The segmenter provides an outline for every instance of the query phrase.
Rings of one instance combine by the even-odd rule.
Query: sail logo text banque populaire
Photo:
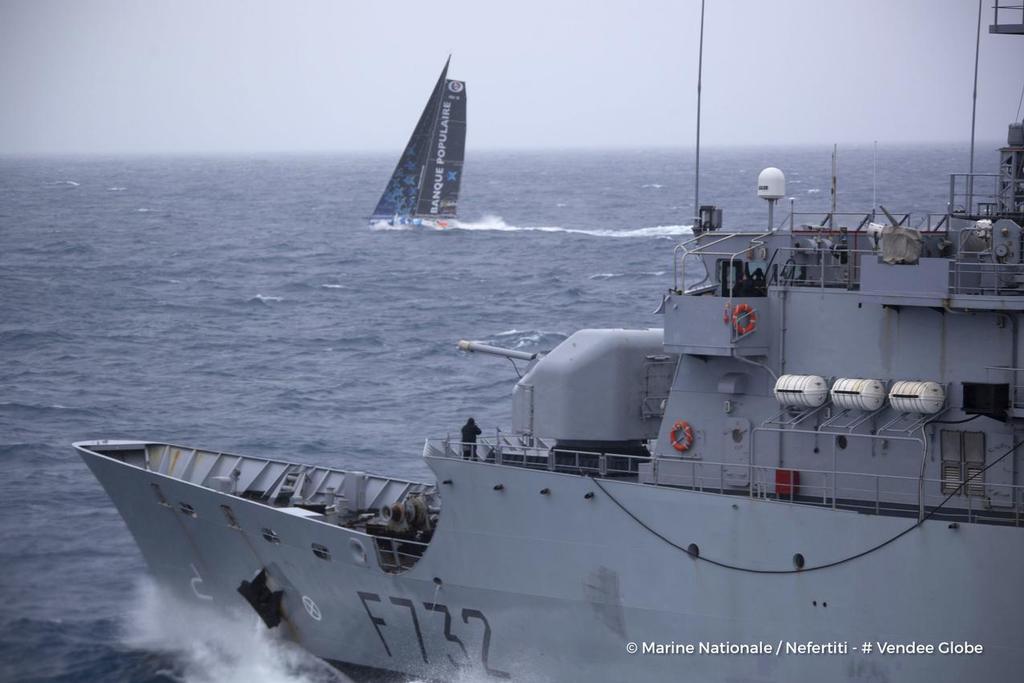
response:
[[[446,154],[446,142],[451,109],[451,102],[446,101],[442,103],[439,124],[439,133],[437,137],[436,166],[434,172],[434,180],[432,190],[431,213],[436,215],[439,211],[440,200],[444,186],[444,158]]]

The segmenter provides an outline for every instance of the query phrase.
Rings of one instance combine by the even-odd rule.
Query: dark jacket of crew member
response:
[[[476,438],[481,433],[481,429],[476,424],[474,418],[470,417],[461,429],[461,438],[463,445],[463,457],[467,459],[476,458]]]

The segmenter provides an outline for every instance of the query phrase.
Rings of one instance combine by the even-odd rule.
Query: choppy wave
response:
[[[265,304],[279,302],[285,300],[281,297],[275,296],[267,296],[257,293],[255,296],[249,299],[249,302]]]
[[[0,413],[23,417],[27,419],[39,419],[45,416],[50,415],[61,417],[67,417],[72,415],[89,416],[94,417],[100,414],[91,408],[85,408],[69,406],[58,403],[46,404],[17,402],[13,401],[0,401]]]
[[[660,189],[664,187],[664,184],[652,183],[648,183],[643,185],[640,187],[647,189]]]
[[[511,349],[532,351],[537,350],[549,350],[567,338],[566,334],[555,331],[510,329],[500,332],[480,341],[487,344]]]
[[[657,277],[664,276],[667,271],[641,271],[633,273],[599,273],[590,275],[588,279],[593,280],[607,280],[625,278],[634,278]]]
[[[176,600],[148,581],[139,584],[136,601],[125,625],[124,644],[132,648],[172,655],[176,665],[175,678],[185,683],[348,683],[350,679],[296,645],[277,637],[275,632],[268,630],[255,615],[226,614]]]
[[[31,349],[46,344],[70,344],[75,340],[72,336],[56,330],[11,329],[0,332],[0,346],[6,349],[22,348]]]

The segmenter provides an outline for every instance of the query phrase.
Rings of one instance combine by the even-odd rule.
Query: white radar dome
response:
[[[761,171],[758,177],[758,196],[763,199],[770,200],[777,200],[783,198],[786,194],[784,173],[780,169],[773,167],[768,167]]]

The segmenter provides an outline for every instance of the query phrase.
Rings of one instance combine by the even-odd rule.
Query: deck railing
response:
[[[399,573],[412,567],[422,556],[428,547],[427,543],[403,539],[380,536],[374,536],[379,564],[384,571],[392,573]]]
[[[973,481],[951,496],[940,491],[958,487],[965,482],[908,476],[832,470],[799,469],[800,481],[793,480],[794,469],[765,465],[677,458],[665,458],[518,445],[509,439],[502,445],[485,438],[473,445],[446,439],[428,439],[424,453],[430,457],[477,460],[501,466],[520,467],[607,478],[628,478],[639,482],[642,469],[644,485],[676,487],[710,493],[725,494],[873,514],[918,517],[922,514],[945,520],[1024,526],[1024,486]],[[667,467],[670,462],[671,477],[659,477],[659,469]],[[984,495],[971,494],[979,484],[983,487]],[[992,504],[992,498],[1000,498],[1003,504]]]
[[[969,216],[987,216],[997,214],[1000,205],[999,174],[991,173],[952,173],[950,179],[948,205],[948,212],[953,215],[963,214]]]

